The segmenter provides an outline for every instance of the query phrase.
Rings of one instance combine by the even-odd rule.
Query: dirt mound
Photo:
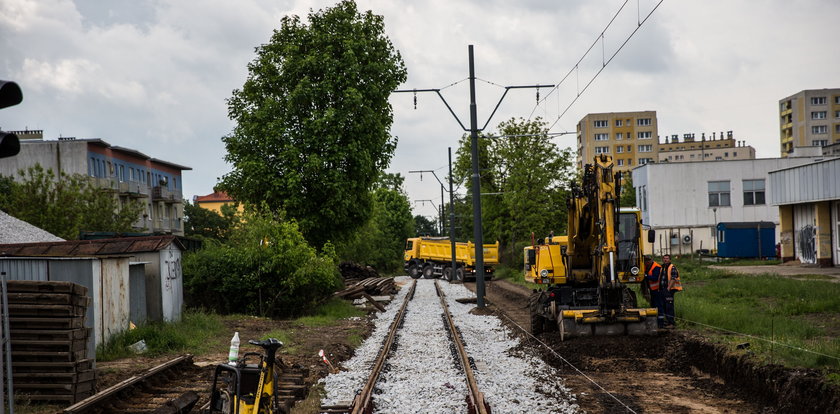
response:
[[[697,335],[684,335],[678,359],[682,359],[701,370],[720,377],[729,384],[736,384],[741,391],[772,405],[780,412],[840,412],[840,387],[827,383],[822,372],[806,369],[791,369],[776,365],[759,365],[748,353],[736,354]]]

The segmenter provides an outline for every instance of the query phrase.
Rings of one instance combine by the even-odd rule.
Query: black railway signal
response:
[[[19,104],[23,98],[21,90],[15,82],[0,80],[0,109]],[[13,156],[18,154],[20,149],[20,144],[18,138],[15,134],[6,132],[0,131],[0,158]]]

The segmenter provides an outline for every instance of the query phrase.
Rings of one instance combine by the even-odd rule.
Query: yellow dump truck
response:
[[[407,239],[404,255],[404,268],[412,278],[418,279],[421,275],[425,278],[432,278],[442,276],[447,280],[452,280],[454,276],[458,280],[475,279],[475,245],[471,242],[456,242],[456,268],[454,273],[452,267],[451,241],[447,238],[439,237],[417,237]],[[494,244],[484,244],[483,253],[485,277],[491,277],[494,270],[493,266],[499,264],[499,241]]]

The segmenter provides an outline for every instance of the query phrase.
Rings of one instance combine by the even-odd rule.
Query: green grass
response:
[[[521,268],[517,268],[504,266],[498,266],[494,272],[494,279],[501,280],[506,280],[512,283],[524,286],[530,289],[535,289],[544,287],[544,285],[535,284],[525,281],[524,276],[524,272]]]
[[[840,368],[840,354],[840,341],[835,334],[840,327],[837,316],[840,312],[840,284],[814,280],[799,280],[771,275],[738,275],[708,268],[704,263],[683,260],[677,262],[685,290],[676,296],[676,316],[686,319],[679,324],[687,328],[700,330],[733,347],[740,343],[749,342],[751,351],[762,361],[785,364],[789,366],[813,368]],[[755,337],[779,342],[774,344]],[[727,333],[721,330],[736,332],[740,334]],[[814,352],[806,352],[796,348],[806,349]],[[708,328],[702,325],[708,325],[719,329]]]
[[[280,329],[276,329],[266,333],[259,340],[265,340],[269,338],[273,338],[277,339],[285,345],[280,349],[280,352],[293,354],[297,352],[298,346],[296,345],[297,341],[294,340],[294,332]]]
[[[333,298],[320,305],[314,310],[312,315],[300,317],[296,321],[308,327],[327,326],[335,324],[338,320],[353,317],[360,317],[366,314],[363,310],[358,309],[349,302],[337,298]]]
[[[768,260],[750,259],[726,259],[714,264],[718,265],[729,266],[750,266],[773,265],[777,265],[781,263],[781,260],[773,259]]]
[[[141,340],[145,341],[148,350],[144,355],[154,356],[174,352],[184,352],[201,353],[214,345],[211,339],[223,330],[222,318],[218,315],[201,311],[189,310],[183,313],[181,321],[173,323],[163,323],[157,322],[143,324],[132,330],[126,330],[111,337],[108,342],[97,347],[96,357],[98,361],[108,361],[134,355],[128,346]]]

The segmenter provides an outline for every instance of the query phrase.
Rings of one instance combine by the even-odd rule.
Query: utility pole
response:
[[[449,184],[450,206],[450,231],[451,253],[451,279],[463,282],[462,278],[458,277],[456,258],[455,225],[454,199],[452,165],[452,154],[451,147],[448,148],[449,164]]]
[[[419,89],[397,90],[393,92],[402,93],[435,92],[465,132],[470,131],[472,156],[472,174],[473,184],[472,188],[474,225],[474,233],[475,243],[477,308],[485,308],[484,298],[485,288],[483,250],[483,236],[481,220],[480,179],[478,153],[478,132],[485,129],[509,91],[515,89],[550,87],[554,87],[555,85],[506,86],[504,94],[500,98],[493,111],[488,118],[483,127],[479,128],[477,124],[477,115],[475,89],[475,78],[473,45],[468,45],[470,92],[470,129],[466,128],[440,93],[440,89]]]

